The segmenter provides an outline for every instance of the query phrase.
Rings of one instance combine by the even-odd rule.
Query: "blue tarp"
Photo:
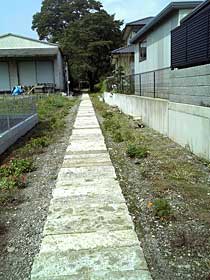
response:
[[[24,92],[21,86],[15,86],[12,91],[12,95],[15,96],[20,95]]]

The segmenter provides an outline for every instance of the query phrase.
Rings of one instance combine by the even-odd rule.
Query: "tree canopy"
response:
[[[70,71],[74,79],[85,79],[89,80],[90,84],[92,85],[99,80],[101,76],[102,76],[108,72],[110,68],[110,59],[111,61],[110,52],[111,50],[117,47],[121,44],[121,33],[120,28],[121,22],[114,20],[114,15],[109,15],[106,11],[102,10],[95,13],[91,13],[82,19],[83,20],[76,21],[67,29],[61,42],[64,52],[68,54],[69,56]]]
[[[44,0],[42,3],[41,11],[37,13],[33,16],[32,29],[37,31],[40,39],[46,39],[55,42],[59,41],[59,38],[61,38],[63,33],[69,25],[75,21],[80,19],[91,12],[99,11],[102,7],[102,5],[99,1],[91,0]]]
[[[58,42],[60,45],[69,62],[70,72],[74,80],[84,79],[89,81],[91,86],[95,83],[110,70],[111,64],[110,51],[122,45],[122,36],[120,28],[122,24],[122,22],[115,19],[114,15],[110,15],[103,9],[102,5],[99,1],[89,0],[44,0],[42,4],[41,12],[34,15],[32,29],[35,29],[38,33],[40,39],[46,39],[53,42]]]

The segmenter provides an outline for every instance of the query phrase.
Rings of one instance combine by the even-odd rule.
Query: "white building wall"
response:
[[[163,22],[158,25],[146,38],[147,42],[147,58],[145,61],[139,62],[139,43],[135,44],[135,74],[166,68],[171,66],[171,31],[179,25],[182,18],[186,16],[191,10],[189,9],[185,9],[183,10],[179,10],[169,17]]]
[[[145,61],[139,62],[139,44],[135,44],[135,73],[141,73],[151,71],[168,67],[170,67],[171,44],[171,30],[175,28],[178,24],[178,12],[157,27],[152,33],[148,34],[147,39],[146,37],[147,43],[147,58]]]
[[[191,12],[193,11],[188,9],[182,9],[184,10],[179,10],[179,24],[181,20]]]

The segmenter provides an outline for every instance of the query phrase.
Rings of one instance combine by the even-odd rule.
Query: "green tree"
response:
[[[98,1],[92,0],[43,0],[42,4],[41,11],[37,13],[33,16],[32,27],[33,30],[36,30],[41,40],[46,39],[52,42],[58,42],[61,37],[63,36],[63,32],[68,28],[71,23],[82,18],[84,16],[88,14],[93,12],[98,11],[102,8],[102,4]]]
[[[109,15],[105,10],[101,10],[94,13],[90,13],[81,19],[71,24],[64,34],[61,44],[64,52],[69,58],[70,71],[73,78],[77,80],[82,79],[88,80],[92,90],[95,83],[99,81],[99,79],[109,72],[111,65],[110,51],[119,47],[122,43],[122,34],[120,29],[122,22],[114,19],[114,15]]]
[[[92,90],[94,85],[102,77],[110,71],[111,67],[110,51],[119,47],[122,43],[122,33],[120,29],[123,22],[116,20],[114,15],[110,15],[104,10],[102,5],[99,1],[91,0],[43,0],[41,10],[41,11],[33,16],[32,29],[37,31],[40,39],[45,39],[49,41],[59,43],[69,63],[71,77],[75,80],[88,80]]]

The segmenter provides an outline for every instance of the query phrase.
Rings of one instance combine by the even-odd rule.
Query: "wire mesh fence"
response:
[[[15,126],[21,122],[25,120],[36,113],[36,102],[38,97],[34,96],[19,96],[13,97],[4,95],[6,96],[0,96],[0,134],[1,134]]]
[[[118,93],[136,95],[148,97],[157,98],[169,99],[169,82],[170,80],[168,68],[159,70],[147,72],[139,74],[135,74],[127,76],[122,76],[120,80],[115,78],[116,77],[109,77],[107,80],[107,91],[118,92]]]

